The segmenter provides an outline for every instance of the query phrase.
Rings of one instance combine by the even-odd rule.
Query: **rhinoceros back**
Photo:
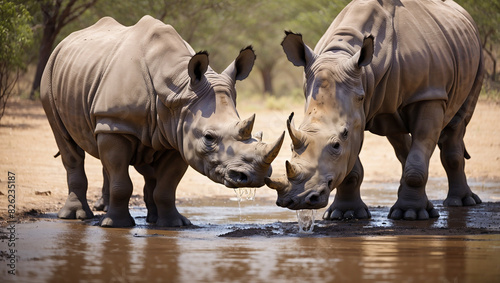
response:
[[[169,93],[165,86],[166,81],[184,81],[187,75],[184,70],[193,51],[171,27],[146,15],[134,26],[126,27],[110,18],[103,18],[91,27],[71,34],[57,46],[50,58],[42,78],[41,95],[45,109],[50,108],[56,120],[50,123],[68,139],[72,139],[87,152],[97,157],[96,135],[100,133],[112,133],[134,135],[146,146],[151,146],[151,139],[157,129],[157,102],[167,99],[163,96],[179,95],[174,93]]]
[[[423,0],[419,1],[407,0],[355,0],[350,3],[337,17],[315,48],[316,53],[344,51],[353,54],[361,48],[364,36],[371,34],[375,37],[373,62],[364,70],[365,90],[368,98],[365,102],[365,110],[367,117],[367,129],[376,131],[377,125],[389,125],[397,131],[405,131],[403,118],[397,113],[404,107],[412,103],[429,100],[442,100],[446,102],[445,126],[460,111],[464,119],[469,119],[474,107],[482,75],[482,51],[477,29],[472,19],[465,10],[451,0]],[[476,98],[467,98],[473,92]]]

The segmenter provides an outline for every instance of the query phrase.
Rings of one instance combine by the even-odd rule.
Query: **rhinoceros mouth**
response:
[[[247,186],[251,183],[251,181],[247,174],[240,170],[229,169],[225,166],[219,165],[214,170],[210,170],[208,175],[207,175],[210,179],[214,181],[222,184],[229,188],[235,188]]]
[[[226,187],[231,188],[238,188],[238,185],[229,180],[225,179],[224,179],[223,183]]]
[[[293,197],[289,195],[279,197],[276,203],[278,206],[285,207],[292,210],[309,209],[319,209],[324,207],[328,205],[329,199],[329,188],[325,185],[317,189],[310,189],[303,192]]]

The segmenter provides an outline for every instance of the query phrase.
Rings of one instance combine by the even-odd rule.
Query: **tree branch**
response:
[[[68,24],[73,21],[79,17],[88,9],[94,5],[95,5],[98,0],[92,0],[88,2],[75,7],[62,22],[63,26],[67,25]]]

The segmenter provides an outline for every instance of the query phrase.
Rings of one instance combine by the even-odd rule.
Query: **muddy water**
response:
[[[482,205],[473,209],[437,207],[442,216],[436,220],[411,222],[387,220],[386,216],[389,208],[383,203],[385,190],[392,190],[393,184],[383,185],[384,191],[368,185],[364,197],[372,212],[372,219],[363,221],[335,222],[316,221],[315,231],[311,234],[298,233],[297,217],[295,212],[276,207],[271,199],[262,199],[257,196],[255,201],[244,201],[236,199],[183,199],[178,202],[179,210],[196,225],[189,228],[159,230],[145,222],[146,210],[142,207],[133,207],[131,212],[138,226],[128,229],[107,229],[96,226],[99,218],[87,221],[58,220],[55,213],[39,216],[33,221],[16,224],[16,275],[8,275],[6,229],[1,229],[4,238],[0,244],[0,282],[425,282],[500,282],[500,220],[499,205]],[[474,188],[485,201],[497,203],[500,186],[484,184]],[[368,233],[371,236],[345,237],[335,236],[348,228],[355,232],[379,229],[387,234]],[[465,232],[480,229],[486,235],[466,235],[458,233],[451,236],[438,235],[434,233],[454,229]],[[390,233],[411,227],[423,235],[395,236]],[[429,192],[430,197],[441,198],[441,192]],[[320,219],[324,210],[318,210],[316,219]],[[366,199],[377,199],[376,206]]]
[[[98,220],[84,221],[57,220],[54,214],[46,215],[34,222],[16,224],[17,237],[16,242],[16,276],[8,275],[8,266],[2,262],[0,269],[0,282],[315,282],[496,282],[500,276],[500,234],[467,236],[377,236],[340,238],[323,236],[319,233],[307,234],[298,233],[295,213],[277,208],[267,201],[257,200],[253,203],[240,203],[240,209],[245,216],[239,214],[237,201],[215,199],[186,206],[182,212],[196,224],[194,228],[157,230],[145,222],[144,216],[146,212],[143,208],[132,208],[132,213],[138,225],[130,229],[107,229],[96,226]],[[384,219],[385,213],[374,208],[373,219],[355,229],[369,229],[369,225],[394,227],[398,224]],[[422,227],[431,226],[446,228],[451,221],[440,220],[430,223],[421,222]],[[247,237],[220,237],[236,231],[247,231]],[[335,229],[346,224],[341,222],[327,228]],[[323,229],[328,225],[318,221],[317,229]],[[270,234],[260,233],[263,226]]]
[[[216,236],[227,228],[210,226],[189,230],[178,231],[135,228],[131,229],[105,229],[73,221],[41,221],[33,224],[19,224],[18,255],[17,272],[16,276],[6,275],[4,263],[0,268],[3,277],[9,282],[221,282],[344,282],[376,281],[405,282],[494,282],[500,278],[500,235],[468,236],[397,236],[338,238],[321,237],[285,236],[276,238],[260,237],[236,238],[221,238]]]

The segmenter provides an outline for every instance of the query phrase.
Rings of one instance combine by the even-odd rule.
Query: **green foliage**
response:
[[[295,16],[291,17],[287,22],[290,29],[295,32],[302,33],[305,43],[309,45],[313,48],[316,43],[322,36],[338,14],[351,0],[318,0],[316,1],[292,1],[291,5],[295,5],[294,9],[296,13]]]
[[[30,25],[31,17],[23,5],[16,5],[15,3],[7,1],[0,1],[0,119],[3,115],[7,101],[13,91],[14,87],[19,75],[19,70],[25,67],[26,58],[25,53],[25,48],[31,44],[33,37]]]
[[[482,99],[490,101],[500,102],[500,82],[491,81],[486,79],[481,90],[480,97]]]
[[[477,24],[480,31],[481,38],[484,40],[492,40],[490,41],[496,43],[500,42],[500,31],[499,27],[500,23],[500,0],[491,0],[487,1],[477,0],[455,0],[459,4],[469,12]]]
[[[466,9],[473,18],[477,24],[485,55],[486,69],[490,79],[494,81],[498,80],[497,75],[497,64],[499,52],[500,36],[500,31],[499,27],[500,23],[500,0],[483,1],[479,0],[456,0],[456,2]]]
[[[8,1],[0,1],[0,61],[2,65],[5,64],[12,68],[25,66],[25,48],[31,45],[33,39],[33,35],[30,24],[31,20],[31,16],[30,15],[23,5],[17,5]]]
[[[207,50],[210,55],[210,65],[218,72],[223,71],[237,55],[240,49],[248,45],[253,45],[257,55],[256,64],[248,79],[237,84],[240,95],[264,92],[264,76],[272,80],[273,94],[279,97],[297,93],[302,84],[302,70],[291,65],[287,60],[280,45],[284,35],[284,30],[291,30],[302,34],[305,42],[313,48],[337,15],[351,0],[317,0],[313,1],[293,0],[254,0],[250,1],[232,0],[129,0],[116,1],[100,0],[77,19],[64,27],[58,37],[56,43],[73,31],[88,27],[104,16],[111,16],[124,25],[133,25],[143,16],[147,14],[174,26],[179,33],[196,51]],[[483,1],[479,0],[455,0],[472,15],[478,25],[484,46],[489,50],[487,56],[497,56],[500,42],[500,0]],[[41,0],[18,0],[26,4],[33,17],[35,27],[43,23],[43,17],[40,8]],[[64,6],[75,0],[43,0],[53,3],[59,1]],[[35,38],[41,38],[42,28],[37,28]],[[76,0],[76,7],[87,1]],[[25,54],[37,54],[30,51]],[[2,16],[0,20],[2,21],[7,17]]]

